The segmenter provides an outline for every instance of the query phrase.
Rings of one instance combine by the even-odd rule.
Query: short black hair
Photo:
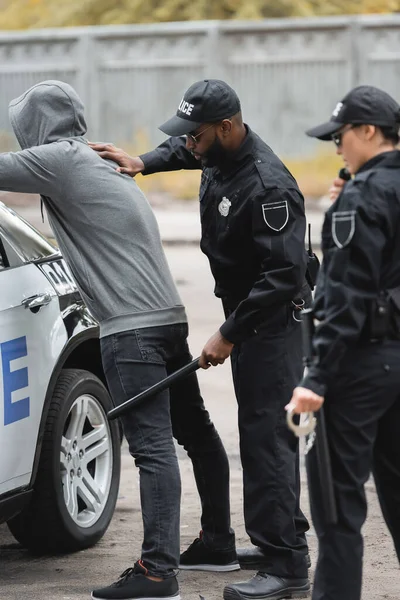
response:
[[[398,126],[378,126],[385,140],[392,142],[395,146],[396,145],[400,142],[399,130]]]

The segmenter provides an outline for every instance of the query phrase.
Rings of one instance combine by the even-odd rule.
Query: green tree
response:
[[[365,13],[388,13],[400,11],[400,0],[196,0],[122,0],[60,0],[0,0],[0,29],[19,29],[51,27],[159,22],[213,19],[255,19],[289,17],[320,16]]]

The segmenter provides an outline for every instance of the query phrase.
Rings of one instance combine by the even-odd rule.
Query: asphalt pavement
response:
[[[140,556],[142,532],[137,470],[125,444],[123,445],[121,485],[115,514],[110,527],[103,539],[93,548],[70,555],[35,557],[19,546],[8,532],[5,525],[0,526],[0,600],[89,600],[92,588],[110,584],[115,579]],[[223,320],[221,304],[213,295],[213,282],[207,259],[194,244],[187,245],[166,245],[166,253],[172,272],[188,314],[190,330],[189,342],[193,355],[198,356],[205,342],[218,328]],[[201,389],[206,405],[226,447],[231,467],[231,514],[238,547],[250,544],[244,528],[242,502],[242,474],[239,456],[236,401],[234,396],[229,361],[221,366],[198,372]],[[400,581],[398,565],[391,540],[379,509],[375,488],[372,481],[367,484],[369,507],[368,518],[364,528],[365,542],[364,585],[363,600],[399,600]],[[249,578],[252,572],[210,573],[182,571],[179,575],[182,600],[199,600],[200,593],[206,600],[222,600],[223,585]],[[183,449],[177,447],[182,480],[181,526],[181,548],[185,549],[198,534],[200,527],[199,519],[200,509],[191,463]],[[317,542],[312,528],[308,538],[313,566],[310,573],[312,579],[316,562]],[[302,468],[302,509],[309,515],[305,473]]]

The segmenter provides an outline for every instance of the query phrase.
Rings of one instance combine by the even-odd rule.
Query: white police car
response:
[[[12,533],[23,545],[35,551],[71,551],[88,547],[98,541],[107,529],[113,514],[118,492],[120,471],[120,436],[117,422],[107,422],[106,413],[111,407],[101,363],[97,324],[86,308],[64,261],[58,250],[13,211],[0,202],[0,523],[7,522]]]

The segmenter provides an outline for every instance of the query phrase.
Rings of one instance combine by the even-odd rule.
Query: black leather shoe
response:
[[[266,571],[271,565],[267,562],[267,558],[261,548],[256,546],[253,546],[249,548],[241,548],[237,549],[237,556],[241,569],[246,570],[253,570]],[[305,557],[308,570],[311,566],[311,562],[310,555],[307,553]]]
[[[229,585],[224,588],[223,596],[224,600],[277,600],[301,598],[307,598],[310,593],[310,584],[308,578],[300,579],[292,579],[279,577],[265,573],[259,572],[248,581]]]

